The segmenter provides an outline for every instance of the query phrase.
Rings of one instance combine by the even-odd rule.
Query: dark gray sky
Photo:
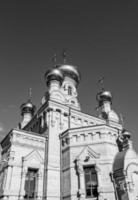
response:
[[[69,63],[77,66],[82,74],[82,78],[79,89],[79,98],[82,106],[82,110],[87,113],[96,115],[95,108],[97,104],[95,97],[99,89],[97,82],[100,76],[105,76],[105,88],[112,91],[114,97],[113,102],[113,107],[116,112],[124,114],[125,120],[125,125],[132,133],[135,147],[138,153],[138,135],[137,131],[138,125],[137,115],[138,111],[138,44],[138,1],[134,0],[127,0],[123,1],[117,0],[111,1],[95,0],[90,1],[71,0],[67,1],[63,0],[28,1],[24,0],[13,1],[1,0],[0,3],[0,95],[0,133],[2,138],[11,128],[16,127],[20,119],[20,113],[19,109],[20,105],[28,99],[29,88],[32,87],[34,103],[39,107],[41,98],[46,90],[44,79],[44,74],[52,65],[51,58],[55,52],[58,56],[58,62],[62,62],[61,54],[63,48],[67,48],[68,52],[68,57],[67,59]]]

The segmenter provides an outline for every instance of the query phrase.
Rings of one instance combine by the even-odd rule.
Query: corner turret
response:
[[[29,122],[32,118],[33,117],[36,110],[36,106],[34,105],[33,104],[30,98],[26,103],[23,103],[20,107],[22,118],[22,122],[20,123],[20,127],[21,129],[25,127]]]
[[[101,92],[97,94],[96,98],[98,102],[98,107],[100,110],[100,117],[104,119],[118,123],[119,123],[119,118],[115,111],[111,108],[112,102],[112,95],[110,91],[108,91],[102,90]]]

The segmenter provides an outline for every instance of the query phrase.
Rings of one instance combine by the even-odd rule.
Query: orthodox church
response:
[[[80,82],[80,74],[75,66],[64,63],[55,66],[45,73],[45,80],[47,87],[47,91],[42,99],[40,108],[36,110],[35,106],[30,99],[20,107],[22,119],[18,128],[11,130],[1,142],[0,180],[0,199],[5,200],[91,200],[138,200],[138,156],[134,150],[131,139],[131,134],[123,127],[117,114],[112,108],[112,92],[102,89],[96,96],[98,107],[98,117],[91,116],[82,111],[78,98],[78,86]]]

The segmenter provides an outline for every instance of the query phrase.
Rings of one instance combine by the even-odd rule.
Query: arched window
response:
[[[93,165],[91,166],[84,167],[85,183],[85,188],[86,198],[94,198],[98,197],[98,189],[97,191],[98,186],[97,173],[95,169],[95,166]]]

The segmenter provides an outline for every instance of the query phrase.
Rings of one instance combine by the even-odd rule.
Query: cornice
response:
[[[77,127],[69,129],[68,129],[60,134],[60,138],[64,137],[69,134],[77,133],[78,134],[85,131],[86,132],[93,131],[97,131],[97,132],[102,130],[103,133],[103,131],[107,131],[111,132],[111,131],[115,133],[116,135],[118,132],[120,130],[114,127],[112,127],[106,124],[95,124],[97,125],[87,126],[81,127]]]
[[[13,134],[17,134],[22,136],[31,137],[32,139],[32,137],[37,139],[38,137],[40,141],[41,139],[42,141],[45,140],[46,136],[46,135],[37,134],[37,133],[24,130],[20,129],[13,129],[12,132]]]
[[[32,148],[36,147],[41,149],[41,147],[42,149],[45,143],[46,139],[46,138],[41,136],[30,134],[28,134],[28,132],[17,130],[13,130],[13,133],[12,144],[15,145],[23,146],[28,148],[29,147],[34,147]]]

